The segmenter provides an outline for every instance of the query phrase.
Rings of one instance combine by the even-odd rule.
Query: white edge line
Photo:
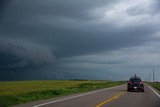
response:
[[[160,99],[160,96],[152,87],[148,85],[148,86]]]
[[[102,89],[100,90],[87,93],[78,95],[76,96],[66,98],[58,100],[48,102],[37,105],[36,105],[32,107],[38,107],[50,104],[59,102],[71,99],[76,98],[87,95],[96,93],[101,92],[107,90],[114,89],[112,88],[117,88],[122,86],[124,85],[119,85],[121,86],[109,87],[111,88]]]

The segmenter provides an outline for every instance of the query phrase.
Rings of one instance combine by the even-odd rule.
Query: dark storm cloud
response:
[[[10,40],[4,39],[6,40],[0,40],[0,57],[1,61],[0,64],[0,68],[4,68],[2,69],[9,68],[23,68],[31,66],[36,67],[40,67],[42,65],[53,64],[54,61],[55,63],[55,59],[54,55],[51,50],[48,49],[44,47],[37,46],[33,44],[29,43],[25,43],[24,41],[14,40],[16,41]]]
[[[1,0],[0,3],[0,19],[3,17],[5,9],[6,9],[7,5],[9,2],[8,0]]]
[[[74,63],[71,67],[69,64],[60,61],[64,61],[63,58],[69,57],[68,62],[72,61],[72,57],[76,57],[74,61],[78,60],[76,56],[82,56],[89,55],[115,51],[119,50],[124,51],[123,48],[132,48],[140,46],[145,46],[146,44],[159,41],[158,35],[159,35],[159,17],[160,4],[159,0],[152,1],[150,0],[145,0],[139,1],[133,0],[129,1],[125,0],[60,0],[13,0],[15,1],[4,2],[0,2],[4,4],[1,10],[3,12],[3,16],[0,20],[0,58],[1,60],[0,65],[0,69],[5,68],[14,69],[14,71],[29,68],[28,66],[37,67],[35,68],[42,67],[48,65],[52,65],[52,67],[45,68],[48,74],[53,74],[53,77],[60,77],[57,72],[61,72],[61,76],[69,75],[66,77],[71,77],[76,74],[72,72],[77,70],[78,74],[81,74],[79,69],[84,67],[83,71],[88,70],[94,63],[114,65],[115,64],[124,64],[119,59],[113,60],[115,61],[110,60],[107,62],[108,57],[102,62],[97,59],[95,61],[88,59],[90,63],[86,69],[85,65],[78,63],[74,69]],[[98,70],[105,72],[105,70],[112,71],[112,69],[108,69],[104,67],[99,66]],[[54,64],[53,64],[56,55],[58,61]],[[67,65],[67,70],[63,65]],[[120,55],[116,54],[116,56],[121,56],[121,52]],[[100,56],[93,56],[98,58]],[[84,64],[86,62],[80,61]],[[124,52],[130,52],[129,50]],[[137,53],[135,56],[139,54]],[[90,59],[94,59],[93,57]],[[16,72],[15,77],[16,79]]]
[[[100,17],[96,15],[93,15],[91,11],[95,9],[105,7],[106,9],[112,7],[109,5],[112,5],[118,1],[112,1],[104,0],[100,1],[94,0],[81,1],[73,0],[67,1],[63,0],[59,1],[55,0],[48,0],[47,2],[42,0],[38,1],[23,1],[17,0],[10,3],[10,8],[7,9],[5,18],[2,20],[4,20],[1,24],[1,30],[2,34],[1,36],[17,38],[28,39],[48,45],[56,49],[55,54],[59,57],[69,56],[88,53],[93,52],[109,50],[120,48],[126,46],[132,46],[140,44],[144,42],[149,39],[148,35],[153,32],[153,27],[151,26],[146,27],[146,25],[131,27],[124,29],[118,29],[114,27],[114,23],[104,24],[106,23],[95,23]],[[101,14],[101,11],[98,13]]]
[[[70,17],[83,18],[89,15],[90,14],[85,14],[89,12],[89,10],[99,7],[102,7],[113,2],[114,3],[112,0],[103,0],[99,1],[95,0],[80,0],[82,1],[74,0],[68,0],[70,1],[62,0],[46,0],[48,1],[40,0],[22,0],[15,0],[11,2],[10,3],[10,8],[15,10],[13,10],[11,11],[8,9],[10,12],[9,13],[10,15],[19,16],[27,16],[42,15],[42,14],[47,15],[61,16]]]

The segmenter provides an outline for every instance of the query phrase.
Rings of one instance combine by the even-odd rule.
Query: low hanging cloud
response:
[[[59,66],[57,66],[57,69],[69,69],[72,74],[76,74],[77,72],[81,72],[81,73],[86,75],[88,74],[97,75],[97,79],[99,75],[101,75],[99,78],[103,79],[108,78],[109,78],[110,75],[112,75],[112,79],[128,79],[129,77],[130,76],[135,73],[139,75],[144,79],[147,80],[148,73],[152,70],[152,67],[159,68],[160,66],[160,61],[158,60],[160,57],[160,50],[157,50],[160,45],[159,43],[151,43],[153,42],[145,44],[144,45],[130,48],[122,48],[118,50],[102,52],[100,53],[84,55],[76,56],[66,58],[62,58],[57,62],[59,62]],[[160,74],[159,72],[156,72],[157,76],[156,75],[156,79],[160,79],[158,75]]]
[[[50,64],[53,64],[55,61],[55,57],[53,53],[50,49],[39,45],[26,42],[22,40],[9,40],[11,39],[6,40],[2,39],[4,40],[0,40],[0,57],[1,61],[0,64],[0,68],[17,68],[30,67],[28,66],[34,67],[38,67]]]

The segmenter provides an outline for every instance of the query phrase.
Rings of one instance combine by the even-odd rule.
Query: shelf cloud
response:
[[[51,50],[45,47],[36,45],[31,43],[25,43],[24,41],[14,40],[1,40],[0,43],[0,60],[1,58],[0,67],[3,68],[21,68],[31,66],[40,67],[38,66],[49,64],[53,64],[55,61],[55,57]]]

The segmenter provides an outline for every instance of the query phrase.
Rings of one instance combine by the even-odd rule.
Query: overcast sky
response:
[[[0,5],[0,80],[15,80],[38,79],[105,79],[122,80],[127,79],[135,73],[143,78],[143,80],[149,80],[149,73],[152,77],[152,68],[155,67],[156,80],[160,80],[160,0],[139,0],[141,1],[133,0],[5,0],[1,0]]]

